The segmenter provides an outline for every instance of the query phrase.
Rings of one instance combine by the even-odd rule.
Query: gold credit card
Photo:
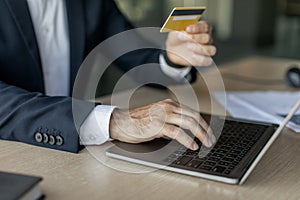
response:
[[[206,9],[206,7],[175,7],[172,11],[165,23],[159,32],[183,31],[185,30],[187,26],[197,23],[201,18],[203,13]]]

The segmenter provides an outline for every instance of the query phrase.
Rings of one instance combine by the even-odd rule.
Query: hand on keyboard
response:
[[[118,109],[113,112],[110,124],[110,134],[111,138],[130,143],[139,143],[148,141],[165,136],[175,139],[188,148],[196,151],[199,147],[197,143],[184,131],[184,129],[188,130],[206,146],[210,147],[217,141],[206,121],[201,117],[199,113],[186,106],[181,105],[177,102],[169,99],[149,105],[131,110],[120,110]]]

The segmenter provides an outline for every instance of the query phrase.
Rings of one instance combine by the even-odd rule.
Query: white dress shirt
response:
[[[64,0],[27,0],[39,48],[42,65],[44,79],[45,91],[46,95],[53,96],[67,96],[69,93],[70,85],[70,46],[67,16],[67,12]],[[109,126],[110,118],[115,106],[99,105],[89,115],[80,128],[80,137],[82,145],[101,145],[109,139]],[[160,57],[161,70],[167,75],[177,80],[184,78],[189,73],[191,68],[179,69],[175,69],[167,65],[162,55]]]
[[[64,4],[65,0],[27,0],[32,19],[39,48],[44,78],[45,91],[47,95],[52,96],[65,96],[69,94],[70,86],[70,48],[69,39],[68,24],[66,14],[66,9]]]

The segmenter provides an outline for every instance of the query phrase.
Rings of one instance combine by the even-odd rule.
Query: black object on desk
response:
[[[27,200],[42,199],[43,195],[38,184],[42,179],[43,178],[24,175],[9,173],[4,172],[0,172],[0,199],[3,200],[15,200],[22,199]]]

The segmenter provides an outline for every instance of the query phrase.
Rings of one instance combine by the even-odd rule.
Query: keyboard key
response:
[[[244,139],[239,142],[243,144],[247,144],[251,141]]]
[[[180,155],[176,154],[172,154],[168,157],[174,159],[175,158],[176,159],[180,157]]]
[[[218,149],[216,152],[216,153],[225,154],[227,153],[227,151],[222,149]]]
[[[197,155],[194,159],[201,162],[204,162],[208,159],[206,157],[202,158],[199,158]]]
[[[176,161],[175,162],[176,166],[177,165],[185,166],[192,158],[193,157],[184,156],[180,158]]]
[[[187,165],[188,167],[197,168],[204,162],[202,162],[197,160],[194,160],[190,161]]]
[[[224,174],[228,175],[232,172],[230,170],[226,170],[225,169]]]
[[[236,166],[240,163],[238,161],[234,161],[233,163],[232,161],[232,165]]]
[[[226,157],[221,160],[228,162],[233,162],[235,160],[232,158],[228,158]]]
[[[221,166],[217,166],[215,167],[214,167],[212,171],[215,172],[219,173],[223,173],[223,172],[226,168]]]
[[[198,152],[197,151],[192,151],[194,152],[187,152],[184,154],[190,156],[194,156],[198,155]]]
[[[172,154],[181,155],[185,152],[181,151],[176,151]]]
[[[201,169],[209,171],[213,168],[211,166],[207,166],[203,165],[205,166],[200,166],[199,170],[200,169]]]
[[[217,162],[221,159],[219,158],[213,157],[209,157],[208,160],[210,161]]]
[[[223,149],[228,151],[232,149],[231,148],[230,146],[223,146],[219,149]]]
[[[211,153],[205,152],[198,152],[200,153],[196,156],[199,158],[206,158],[207,159],[210,155],[211,157]]]
[[[228,167],[229,170],[233,170],[235,167],[236,166],[232,165]]]
[[[235,154],[240,154],[240,151],[234,150],[232,150],[228,153]]]
[[[238,142],[240,141],[235,138],[234,138],[230,140],[231,144],[235,144],[240,143]]]
[[[223,144],[225,145],[223,146],[227,146],[232,147],[233,145],[233,143],[227,142]]]
[[[215,162],[207,161],[203,164],[209,166],[215,166],[217,164]]]
[[[225,156],[223,154],[215,153],[211,155],[218,158],[221,158]]]
[[[242,151],[242,153],[247,154],[249,150],[250,149],[246,149]]]
[[[238,146],[234,146],[233,149],[234,150],[242,151],[243,149],[243,148]]]
[[[239,144],[234,145],[243,149],[248,145],[246,144],[238,143]]]
[[[230,158],[235,158],[239,155],[235,154],[227,154],[227,157]]]
[[[221,161],[217,164],[224,166],[229,166],[231,164],[229,162],[225,162]]]

